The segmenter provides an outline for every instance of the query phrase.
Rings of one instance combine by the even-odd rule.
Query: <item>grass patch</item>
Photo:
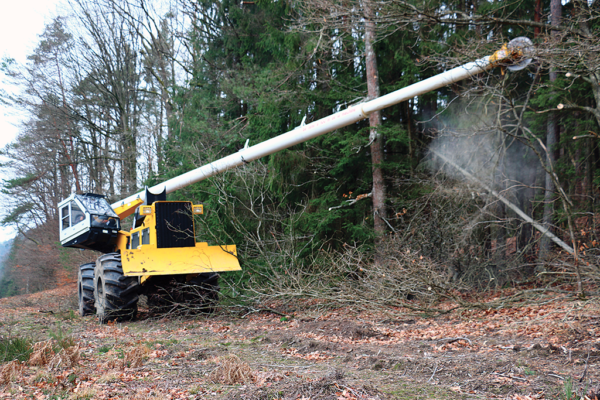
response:
[[[104,345],[97,349],[100,354],[105,354],[109,352],[113,347],[112,345]]]
[[[170,339],[166,340],[154,340],[148,341],[145,343],[147,347],[151,348],[154,347],[158,344],[164,347],[167,347],[175,345],[180,343],[180,340],[174,339]]]
[[[23,338],[17,337],[10,338],[0,338],[0,363],[3,363],[15,360],[23,361],[27,361],[29,357],[32,352],[32,344],[31,340]]]
[[[568,400],[574,400],[578,397],[574,390],[572,378],[568,377],[564,382],[564,389],[563,387],[564,392],[563,399]]]
[[[57,316],[63,320],[68,321],[72,321],[77,319],[80,317],[73,311],[75,310],[70,310],[57,313]]]
[[[55,378],[50,374],[46,372],[39,372],[33,379],[34,384],[35,383],[51,383],[51,384],[55,382]]]
[[[57,347],[53,349],[57,353],[62,349],[67,349],[75,345],[75,341],[69,332],[65,332],[59,324],[56,329],[49,332],[49,337],[57,342]]]

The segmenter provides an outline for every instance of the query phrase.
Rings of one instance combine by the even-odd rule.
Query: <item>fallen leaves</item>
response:
[[[286,376],[286,375],[273,371],[259,371],[255,373],[255,384],[259,387],[266,385],[268,386],[269,383],[282,381]]]
[[[155,350],[149,353],[149,355],[150,358],[160,358],[165,357],[168,353],[168,351],[166,350]]]
[[[305,354],[300,353],[298,349],[294,348],[287,348],[282,350],[282,353],[289,356],[302,359],[309,361],[315,361],[319,362],[326,361],[333,358],[335,357],[320,351],[316,351]]]
[[[346,386],[342,388],[336,382],[335,386],[343,391],[335,392],[336,400],[375,400],[380,398],[378,397],[374,397],[363,391],[362,390]]]
[[[55,314],[41,314],[32,308],[7,309],[0,316],[0,322],[6,326],[25,317],[52,331],[53,324],[62,324],[78,342],[64,350],[53,341],[43,341],[33,345],[30,361],[0,364],[0,398],[16,399],[35,398],[48,400],[52,394],[55,398],[134,399],[214,399],[231,398],[232,389],[241,395],[240,399],[259,398],[269,393],[282,393],[279,397],[310,399],[327,390],[327,398],[340,400],[377,399],[377,391],[357,383],[356,376],[368,376],[374,378],[373,384],[399,388],[401,384],[421,382],[420,387],[442,387],[445,392],[439,397],[429,393],[426,398],[453,398],[467,394],[476,394],[481,397],[520,400],[552,398],[538,391],[552,386],[555,393],[569,376],[579,379],[587,367],[586,379],[598,379],[597,365],[600,343],[599,307],[592,302],[562,301],[502,309],[475,309],[449,313],[435,318],[407,314],[401,309],[359,312],[350,308],[330,309],[317,307],[307,311],[297,311],[291,320],[283,322],[278,314],[257,313],[240,320],[221,315],[209,318],[144,320],[135,323],[100,326],[92,319],[59,320]],[[322,380],[324,371],[340,367],[351,377],[344,382],[341,377]],[[450,310],[453,305],[444,303],[438,308]],[[468,363],[482,364],[479,370]]]
[[[541,400],[546,398],[543,392],[538,393],[529,395],[524,395],[514,394],[509,398],[512,400]],[[588,399],[583,399],[586,400]]]

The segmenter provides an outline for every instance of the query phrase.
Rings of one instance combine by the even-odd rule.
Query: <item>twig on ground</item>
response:
[[[590,354],[589,350],[587,356],[586,361],[585,368],[581,377],[579,380],[579,382],[583,382],[583,380],[585,377],[587,373],[588,367],[588,363],[590,355]]]
[[[240,317],[243,318],[244,318],[249,315],[255,313],[263,312],[267,312],[275,314],[282,316],[287,316],[287,314],[285,314],[270,308],[259,308],[257,309],[253,308],[245,314]]]
[[[490,373],[493,375],[501,376],[502,377],[511,379],[516,380],[527,382],[529,381],[527,379],[514,376],[510,375],[503,374],[495,372]]]
[[[256,363],[252,363],[249,365],[256,366],[266,367],[275,368],[280,368],[284,369],[289,368],[301,368],[301,369],[314,367],[313,366],[315,365],[309,365],[305,366],[299,365],[300,366],[286,365],[272,364]]]
[[[435,365],[433,373],[427,382],[429,383],[432,380],[436,373],[438,369],[438,365],[436,362],[436,365]]]
[[[462,340],[466,341],[471,345],[472,343],[470,339],[463,337],[457,337],[455,338],[444,338],[436,340],[436,342],[445,342],[448,344],[456,342]]]

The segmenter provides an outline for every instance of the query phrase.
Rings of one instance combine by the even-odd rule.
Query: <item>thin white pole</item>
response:
[[[414,97],[448,85],[485,71],[497,64],[490,62],[490,56],[480,59],[455,68],[367,102],[359,104],[316,121],[265,141],[210,163],[154,186],[149,189],[154,193],[159,193],[166,189],[166,193],[169,193],[236,167],[293,146],[337,129],[350,125],[368,117],[370,113],[402,102]],[[145,190],[117,202],[111,205],[115,208],[139,198],[145,199]]]

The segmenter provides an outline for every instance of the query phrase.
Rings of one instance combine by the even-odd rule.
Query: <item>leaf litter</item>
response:
[[[81,318],[72,314],[74,287],[0,300],[0,336],[5,337],[25,337],[33,343],[29,361],[9,360],[0,366],[0,398],[76,399],[390,399],[437,398],[441,399],[492,398],[516,400],[565,398],[594,400],[600,397],[600,307],[596,298],[584,301],[564,296],[555,300],[502,308],[463,308],[433,317],[398,308],[356,311],[350,307],[334,308],[317,307],[298,301],[294,310],[277,303],[266,305],[285,314],[287,318],[266,312],[253,313],[244,318],[224,313],[208,316],[151,318],[143,309],[137,322],[100,326],[93,317]],[[61,348],[51,334],[60,328],[70,338],[70,344]],[[453,309],[456,304],[444,303],[439,308]]]

